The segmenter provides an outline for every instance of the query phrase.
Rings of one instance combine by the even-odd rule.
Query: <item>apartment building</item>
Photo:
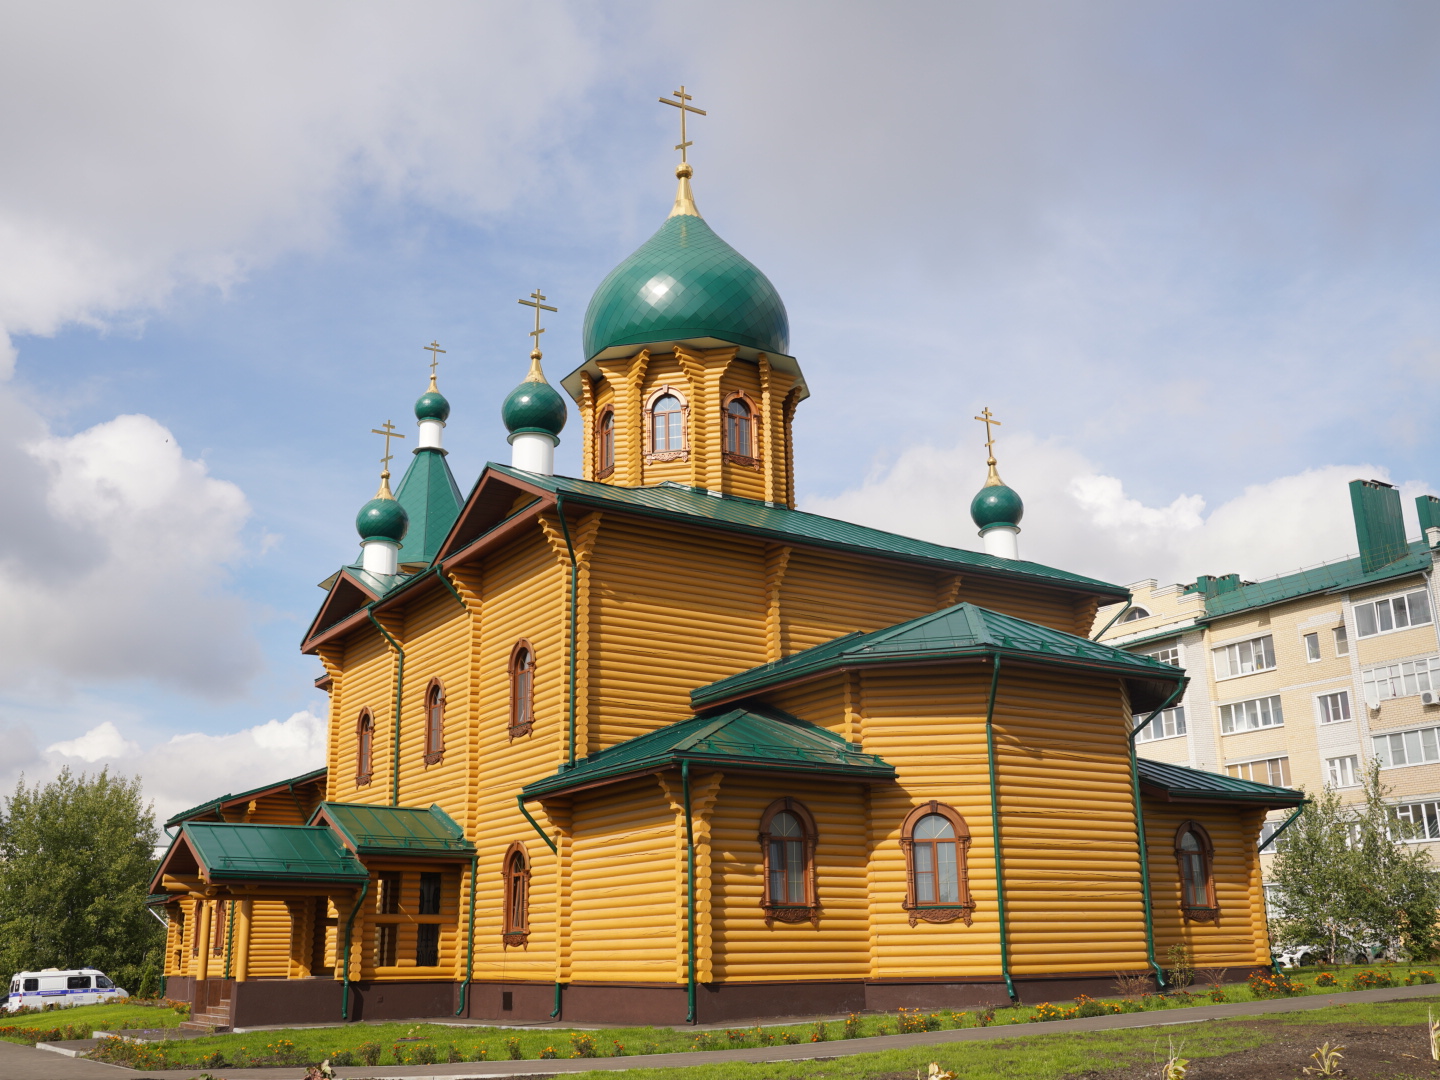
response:
[[[1399,492],[1384,482],[1354,480],[1350,485],[1359,555],[1253,583],[1233,574],[1162,586],[1152,579],[1133,584],[1131,603],[1100,609],[1095,626],[1103,642],[1185,667],[1191,680],[1182,700],[1156,719],[1136,740],[1142,757],[1315,792],[1326,786],[1358,799],[1365,770],[1374,759],[1402,817],[1415,822],[1432,857],[1440,857],[1440,629],[1434,578],[1440,555],[1440,499],[1427,495],[1417,499],[1422,538],[1407,540]],[[1275,813],[1261,835],[1267,839],[1287,815]]]

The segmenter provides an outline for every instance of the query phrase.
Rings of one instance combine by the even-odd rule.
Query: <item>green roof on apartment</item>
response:
[[[524,787],[522,797],[527,800],[676,767],[686,760],[710,769],[802,773],[866,782],[894,780],[896,769],[878,756],[865,753],[831,731],[773,709],[750,706],[678,721],[582,758],[574,765]]]
[[[198,805],[174,815],[165,822],[165,827],[169,828],[184,821],[210,813],[215,813],[229,803],[251,799],[258,795],[288,787],[292,788],[307,783],[324,778],[328,770],[323,767],[292,778],[281,780],[239,793],[227,794]]]
[[[712,527],[778,541],[869,553],[953,570],[980,569],[1084,591],[1091,594],[1128,600],[1130,594],[1126,588],[1032,562],[1006,559],[979,552],[936,544],[836,519],[671,482],[642,487],[623,487],[559,476],[543,476],[491,462],[486,469],[554,493],[564,493],[566,503],[610,507],[630,513],[689,521],[702,520]]]
[[[1353,589],[1421,572],[1430,568],[1432,564],[1430,549],[1423,540],[1409,544],[1409,554],[1368,573],[1363,570],[1359,556],[1287,575],[1241,586],[1229,591],[1205,598],[1206,618],[1228,615],[1255,608],[1263,607],[1310,594]]]
[[[1274,808],[1299,806],[1307,801],[1304,792],[1161,762],[1141,757],[1137,759],[1140,782],[1176,801],[1225,801],[1249,803]]]
[[[369,873],[357,857],[343,845],[332,830],[319,826],[293,826],[229,823],[185,822],[180,835],[188,841],[207,879],[213,882],[232,880],[286,880],[355,882],[365,880]]]
[[[692,691],[691,706],[697,708],[755,694],[769,687],[815,676],[831,670],[883,664],[959,659],[992,654],[1102,670],[1130,678],[1171,683],[1186,679],[1183,669],[1150,658],[976,606],[967,602],[877,631],[850,634],[726,678]],[[1143,709],[1144,700],[1135,703]]]
[[[444,855],[469,856],[475,849],[457,822],[436,805],[423,809],[351,803],[326,802],[319,805],[311,819],[312,824],[323,822],[336,830],[345,841],[345,846],[363,855]]]

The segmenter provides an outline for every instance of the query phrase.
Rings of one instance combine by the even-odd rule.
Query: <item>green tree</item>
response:
[[[1406,842],[1414,833],[1414,826],[1398,819],[1387,799],[1390,793],[1379,781],[1378,765],[1371,765],[1358,802],[1345,804],[1333,789],[1325,787],[1286,832],[1272,868],[1276,892],[1271,902],[1271,922],[1278,944],[1319,946],[1333,963],[1350,958],[1362,944],[1379,943],[1390,957],[1429,958],[1440,945],[1440,878],[1426,852]]]
[[[154,848],[158,838],[151,804],[143,803],[139,778],[111,777],[105,769],[95,776],[72,775],[67,767],[52,783],[27,787],[23,777],[0,812],[0,971],[91,966],[105,971],[132,992],[148,959],[157,960],[163,948],[164,928],[144,907],[149,881],[155,870]]]

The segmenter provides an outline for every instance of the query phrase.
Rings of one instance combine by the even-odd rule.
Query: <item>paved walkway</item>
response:
[[[336,1069],[342,1080],[486,1080],[490,1078],[545,1077],[566,1073],[688,1066],[729,1062],[766,1062],[823,1059],[887,1050],[1055,1034],[1178,1025],[1210,1020],[1300,1012],[1342,1004],[1440,997],[1440,984],[1130,1013],[1031,1025],[1003,1025],[810,1044],[608,1058],[504,1061],[417,1066],[385,1066]],[[0,1042],[0,1078],[11,1080],[190,1080],[200,1069],[140,1072]],[[305,1069],[226,1069],[215,1073],[226,1080],[296,1080],[303,1077]]]

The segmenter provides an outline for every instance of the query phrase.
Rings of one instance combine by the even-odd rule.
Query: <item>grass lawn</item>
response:
[[[9,1013],[0,1012],[0,1037],[10,1041],[30,1043],[47,1040],[26,1033],[69,1029],[84,1032],[67,1037],[88,1038],[93,1030],[110,1030],[144,1028],[176,1028],[186,1017],[172,1008],[119,1003],[75,1007],[37,1012]]]

